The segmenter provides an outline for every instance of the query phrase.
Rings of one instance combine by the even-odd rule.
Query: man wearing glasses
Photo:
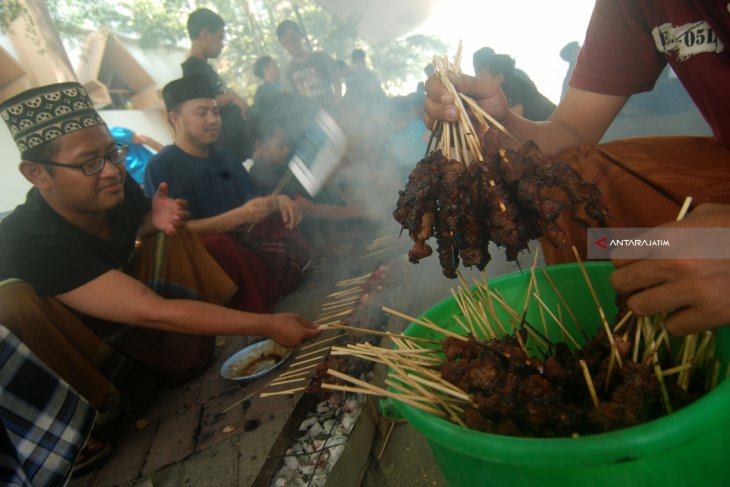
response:
[[[0,314],[0,322],[12,330],[33,352],[101,411],[118,404],[122,396],[117,385],[136,368],[128,364],[140,364],[164,380],[180,383],[205,370],[212,356],[214,335],[264,335],[290,347],[319,334],[312,324],[295,314],[262,315],[223,308],[235,291],[235,286],[184,225],[187,214],[185,202],[167,197],[167,185],[162,183],[150,201],[124,170],[125,146],[117,145],[82,87],[76,83],[65,83],[28,90],[0,105],[0,114],[6,123],[21,153],[20,171],[33,186],[25,201],[0,223],[0,282]]]

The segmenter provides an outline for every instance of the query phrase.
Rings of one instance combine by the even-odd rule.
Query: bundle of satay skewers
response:
[[[455,332],[426,318],[417,319],[389,309],[385,311],[432,330],[444,338],[435,343],[431,339],[391,335],[395,349],[382,348],[369,343],[332,346],[331,355],[356,357],[384,365],[390,370],[384,388],[331,368],[327,372],[331,377],[330,382],[321,384],[322,389],[355,392],[390,398],[472,429],[499,434],[529,437],[566,437],[606,432],[647,422],[685,406],[716,386],[721,374],[721,363],[716,354],[716,336],[712,331],[681,338],[669,336],[663,324],[663,317],[635,317],[619,305],[619,319],[610,326],[583,265],[578,263],[593,297],[601,324],[595,337],[589,338],[545,268],[540,270],[557,298],[554,310],[542,300],[534,265],[522,310],[509,305],[499,290],[490,286],[485,278],[470,288],[459,273],[463,285],[451,293],[461,313],[448,320],[461,331]],[[525,319],[529,306],[538,306],[541,323],[530,323]],[[549,321],[563,337],[563,341],[550,341]],[[563,321],[564,312],[574,322],[569,328]],[[573,336],[567,329],[578,330],[579,337]]]
[[[406,229],[414,243],[408,254],[410,262],[416,263],[434,252],[427,241],[435,235],[440,263],[445,276],[455,279],[459,262],[468,267],[475,266],[482,271],[491,258],[488,249],[490,240],[505,248],[507,260],[515,260],[520,251],[526,249],[529,241],[543,236],[557,248],[564,247],[564,231],[555,223],[562,210],[578,213],[593,226],[603,226],[606,211],[596,186],[583,180],[570,166],[545,155],[534,142],[519,143],[472,99],[456,91],[448,73],[460,74],[461,45],[452,64],[444,57],[434,57],[434,66],[441,82],[454,97],[459,113],[458,121],[437,124],[433,132],[428,156],[417,163],[399,197],[393,217]]]

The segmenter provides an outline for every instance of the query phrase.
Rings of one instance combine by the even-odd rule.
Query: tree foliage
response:
[[[446,47],[439,39],[425,36],[411,36],[373,47],[357,36],[357,19],[342,21],[329,13],[313,0],[210,0],[206,2],[189,0],[48,0],[47,7],[63,40],[80,42],[89,30],[104,28],[116,33],[137,37],[142,48],[177,44],[184,41],[187,35],[185,26],[188,14],[196,8],[206,6],[218,12],[226,20],[226,46],[219,61],[219,72],[228,84],[242,93],[252,94],[258,82],[253,78],[252,68],[257,58],[269,54],[285,66],[289,57],[279,44],[275,31],[279,22],[289,19],[299,22],[303,27],[312,48],[326,52],[336,59],[348,61],[352,49],[361,48],[366,51],[375,71],[387,87],[398,86],[410,78],[420,77],[422,68],[434,54],[444,54]],[[22,1],[16,0],[0,0],[0,18],[4,26],[23,13]]]

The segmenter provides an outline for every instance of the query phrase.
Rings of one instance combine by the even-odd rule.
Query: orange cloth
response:
[[[556,158],[569,164],[587,181],[596,183],[603,195],[603,200],[608,209],[606,223],[608,227],[652,227],[675,220],[685,198],[690,195],[693,199],[692,208],[706,202],[730,204],[730,152],[716,143],[713,139],[704,137],[672,136],[668,137],[651,137],[619,140],[595,146],[583,146],[563,152]],[[571,246],[575,245],[583,260],[587,256],[587,229],[593,225],[580,216],[564,211],[557,222],[566,233],[566,246],[563,250],[556,249],[543,239],[541,243],[547,264],[575,261]]]

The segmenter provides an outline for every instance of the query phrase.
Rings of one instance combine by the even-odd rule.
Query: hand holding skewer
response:
[[[476,78],[468,75],[450,72],[447,75],[457,92],[469,96],[477,102],[478,106],[498,121],[504,123],[510,114],[509,106],[506,97],[497,83],[493,80]],[[435,74],[427,80],[426,85],[425,113],[424,118],[427,126],[432,129],[436,121],[455,122],[459,120],[459,109],[457,108],[455,96],[445,87],[439,76]]]
[[[666,328],[672,333],[681,335],[712,329],[730,323],[730,298],[726,291],[730,286],[730,261],[718,259],[645,259],[641,260],[613,260],[617,270],[611,275],[611,282],[618,293],[634,293],[628,301],[628,305],[635,314],[643,316],[665,313],[670,313],[665,322]],[[664,224],[663,228],[730,228],[730,205],[712,204],[702,204],[680,221]],[[708,256],[721,242],[698,241],[693,243],[704,248]]]

